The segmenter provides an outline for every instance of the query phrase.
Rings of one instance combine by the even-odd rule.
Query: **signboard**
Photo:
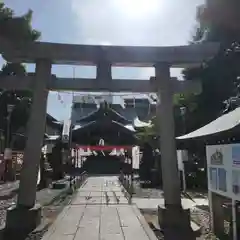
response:
[[[208,168],[208,186],[209,190],[216,193],[235,200],[240,200],[240,144],[228,144],[226,145],[214,145],[206,147],[207,158]]]
[[[182,154],[181,150],[177,150],[177,154],[178,168],[180,171],[183,171],[183,163]]]
[[[228,192],[228,190],[230,191],[232,190],[227,187],[228,186],[227,182],[229,177],[231,176],[230,171],[228,168],[229,157],[232,155],[229,155],[229,147],[226,145],[216,145],[212,146],[207,146],[206,153],[207,151],[208,172],[208,186],[210,190],[222,195],[226,196]]]
[[[140,155],[139,146],[134,146],[132,149],[132,165],[133,169],[139,169],[140,163]]]
[[[62,136],[62,140],[64,143],[68,143],[69,142],[69,138],[71,125],[71,120],[68,120],[64,121]]]
[[[177,150],[177,154],[178,168],[180,171],[184,171],[184,167],[183,163],[187,161],[188,161],[188,151],[184,150]]]
[[[8,148],[5,148],[4,155],[4,160],[11,160],[12,158],[12,149]]]

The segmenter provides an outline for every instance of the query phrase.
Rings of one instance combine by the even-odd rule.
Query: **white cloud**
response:
[[[76,42],[80,42],[86,44],[120,45],[150,45],[161,46],[182,45],[187,44],[190,38],[193,27],[195,23],[196,7],[204,2],[204,0],[184,0],[180,1],[172,0],[155,0],[143,1],[139,0],[134,9],[135,0],[72,0],[71,5],[72,11],[76,19]],[[138,7],[138,5],[144,3],[151,4],[151,1],[154,1],[154,4],[158,3],[155,8],[148,8],[148,15],[144,14],[143,7]],[[154,71],[149,69],[142,69],[138,71],[139,73],[139,78],[145,78],[154,73]],[[171,74],[181,77],[180,70],[173,70]],[[124,73],[119,74],[121,75],[128,74],[123,68]],[[142,18],[138,11],[142,10]],[[131,9],[128,9],[121,8],[121,6],[127,7]]]
[[[156,0],[145,1],[146,5],[148,15],[144,14],[144,10],[141,15],[135,13],[140,10],[137,3],[134,10],[134,4],[120,4],[127,1],[119,0],[72,0],[71,5],[74,16],[75,15],[77,23],[77,34],[83,43],[87,43],[98,44],[102,42],[109,42],[114,45],[171,45],[186,44],[190,38],[191,30],[195,23],[196,8],[203,0],[194,1],[190,0],[174,1],[176,0],[158,0],[159,4],[157,4],[155,9],[151,12],[148,6],[153,1],[156,5]],[[136,0],[126,0],[130,2],[138,3]],[[123,7],[131,7],[127,10],[123,9]]]

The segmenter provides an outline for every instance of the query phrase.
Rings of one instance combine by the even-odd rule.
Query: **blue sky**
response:
[[[13,9],[16,14],[23,14],[29,9],[33,9],[33,27],[42,32],[41,40],[51,42],[82,44],[129,45],[162,46],[185,45],[191,38],[195,25],[196,7],[203,3],[205,0],[100,0],[26,0],[22,1],[18,0],[4,0],[5,4]],[[48,102],[48,112],[61,121],[69,117],[72,95],[69,93],[60,93],[50,92]],[[152,68],[143,69],[122,68],[120,69],[113,69],[113,78],[138,78],[145,79],[150,77],[154,72]],[[53,66],[52,72],[58,76],[73,77],[73,66]],[[91,77],[95,76],[95,69],[90,67],[79,67],[75,67],[75,77]],[[171,69],[171,75],[180,77],[181,69]],[[34,71],[34,66],[29,64],[28,71]],[[4,62],[0,59],[0,65]]]

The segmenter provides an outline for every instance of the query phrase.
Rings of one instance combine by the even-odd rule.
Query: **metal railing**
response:
[[[70,188],[76,189],[80,188],[84,181],[87,179],[88,175],[86,171],[83,172],[78,175],[73,175],[75,176],[70,175],[69,182],[70,180],[69,184]]]
[[[132,203],[132,199],[134,191],[133,180],[133,175],[132,170],[130,174],[128,173],[124,173],[122,170],[120,173],[119,180],[123,187],[122,192],[123,192],[125,197],[128,199],[128,203],[130,204]]]

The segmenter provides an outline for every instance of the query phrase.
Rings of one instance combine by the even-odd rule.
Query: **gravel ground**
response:
[[[47,231],[47,227],[54,221],[57,216],[61,211],[65,205],[67,205],[72,197],[72,195],[70,195],[65,192],[62,196],[50,204],[43,207],[42,216],[42,225],[26,238],[26,240],[40,240],[45,232]],[[17,193],[16,189],[18,189],[18,182],[12,182],[14,183],[1,184],[0,187],[0,229],[4,228],[5,225],[7,209],[11,206],[16,204],[17,198]],[[37,200],[43,205],[47,204],[47,203],[63,190],[44,189],[37,193]]]
[[[48,228],[54,221],[58,215],[62,210],[70,201],[72,199],[72,195],[67,194],[63,196],[58,200],[54,202],[50,205],[43,208],[43,217],[42,221],[43,223],[41,227],[29,235],[25,240],[41,240],[43,236],[46,232],[48,229]]]
[[[17,196],[13,197],[7,200],[0,200],[0,226],[3,227],[4,227],[6,218],[6,212],[8,208],[16,203],[17,197],[15,197]]]
[[[14,192],[18,187],[19,183],[17,180],[16,182],[4,183],[0,185],[0,228],[3,228],[5,224],[6,216],[6,211],[8,208],[16,203],[17,197],[16,193]]]
[[[197,238],[199,240],[208,240],[212,239],[213,240],[218,239],[211,233],[210,228],[210,216],[209,209],[203,206],[199,206],[191,210],[191,219],[202,228],[202,233],[201,237]],[[134,191],[134,197],[145,198],[156,198],[163,197],[163,192],[161,189],[147,188],[141,188],[141,187],[138,182],[135,182]],[[162,233],[153,226],[155,225],[156,227],[157,217],[157,213],[155,212],[150,213],[148,212],[142,211],[142,213],[152,229],[156,235],[158,239],[164,239],[164,237]],[[193,191],[188,193],[189,196],[193,198],[195,197],[200,198],[207,198],[207,194],[203,192],[199,193]],[[229,232],[229,225],[226,221],[225,226],[225,232]]]
[[[196,239],[198,240],[216,240],[217,238],[210,232],[209,225],[210,223],[209,218],[209,214],[205,212],[200,209],[193,209],[195,210],[191,212],[191,216],[192,220],[199,224],[201,227],[202,225],[202,232],[201,236]],[[162,232],[157,228],[156,229],[156,224],[158,227],[158,219],[157,212],[153,212],[141,210],[142,213],[148,223],[150,227],[153,231],[157,237],[157,238],[161,240],[164,239],[164,236]]]
[[[191,210],[191,215],[192,221],[193,221],[202,227],[202,237],[198,239],[207,239],[205,240],[213,239],[217,239],[211,231],[210,228],[210,216],[209,209],[205,210],[203,210],[201,206]],[[228,235],[230,240],[230,224],[228,221],[224,221],[224,231],[226,235],[226,238]]]
[[[191,210],[191,219],[200,226],[201,226],[201,230],[202,234],[201,237],[197,238],[200,240],[209,239],[218,239],[211,233],[210,228],[210,213],[206,211],[199,208],[195,208]]]

